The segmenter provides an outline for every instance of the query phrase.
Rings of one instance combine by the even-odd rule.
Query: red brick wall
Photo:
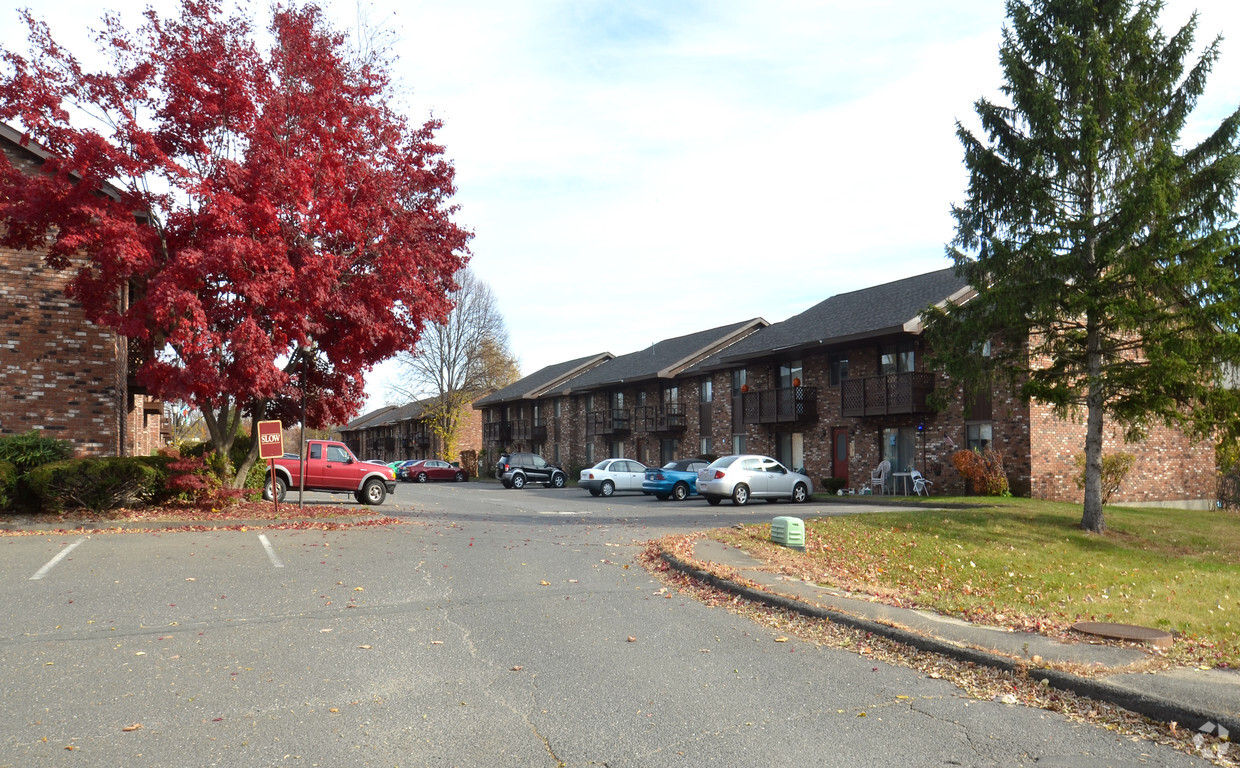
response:
[[[122,452],[125,382],[124,351],[113,332],[88,324],[79,305],[63,295],[69,273],[57,273],[46,266],[40,253],[0,249],[0,328],[4,328],[0,346],[0,434],[15,434],[38,428],[49,436],[73,441],[77,455],[114,455]]]

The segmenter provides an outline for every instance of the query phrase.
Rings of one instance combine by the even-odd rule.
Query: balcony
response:
[[[591,411],[586,414],[586,437],[608,435],[626,435],[632,431],[632,415],[629,410],[621,408],[598,411]]]
[[[402,442],[405,449],[419,448],[424,449],[429,448],[431,441],[431,437],[429,433],[425,432],[417,432],[405,438]]]
[[[509,421],[496,421],[483,424],[483,440],[489,443],[495,443],[506,444],[512,441],[513,437],[513,422]]]
[[[817,420],[817,387],[796,386],[752,392],[741,393],[742,404],[743,424],[788,424],[809,423]]]
[[[928,397],[936,387],[934,373],[924,372],[903,373],[843,380],[841,384],[841,417],[857,417],[929,413],[933,410],[927,404]]]
[[[530,440],[535,443],[544,443],[547,439],[548,430],[546,424],[537,422],[532,425]]]
[[[677,403],[641,406],[634,409],[634,418],[636,430],[640,432],[659,433],[668,433],[685,432],[687,425],[687,421],[684,406]]]

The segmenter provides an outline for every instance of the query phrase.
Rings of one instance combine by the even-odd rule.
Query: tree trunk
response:
[[[1103,392],[1101,376],[1102,356],[1098,325],[1090,311],[1087,315],[1086,330],[1088,387],[1086,396],[1087,426],[1085,449],[1086,462],[1085,471],[1084,506],[1081,527],[1087,531],[1100,534],[1105,532],[1101,484],[1103,437]]]

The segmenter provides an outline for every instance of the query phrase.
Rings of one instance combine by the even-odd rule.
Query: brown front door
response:
[[[832,431],[832,443],[833,477],[843,479],[847,486],[849,475],[849,430],[845,427],[834,427]]]

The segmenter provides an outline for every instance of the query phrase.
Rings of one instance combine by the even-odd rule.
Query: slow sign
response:
[[[283,430],[281,422],[276,420],[260,421],[258,425],[258,435],[260,446],[260,458],[264,460],[270,459],[281,458],[284,453],[282,438]]]

